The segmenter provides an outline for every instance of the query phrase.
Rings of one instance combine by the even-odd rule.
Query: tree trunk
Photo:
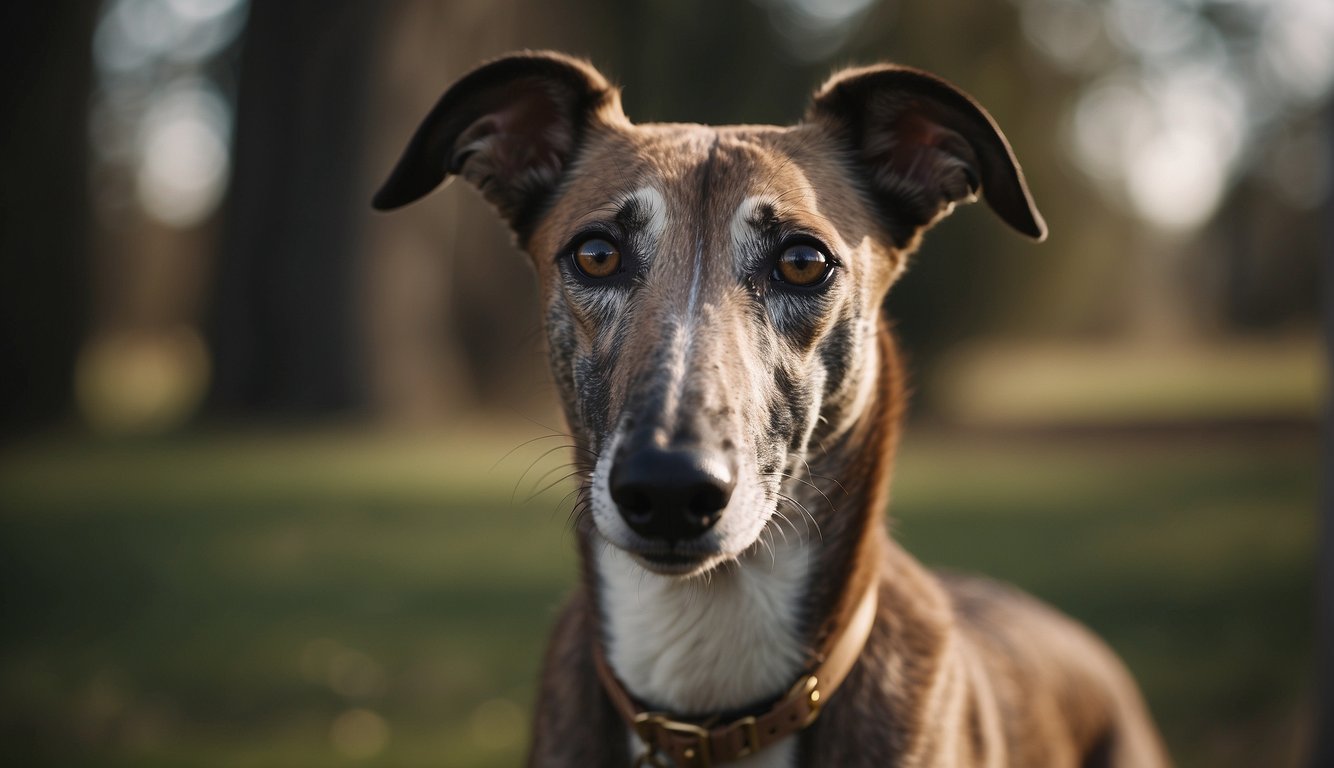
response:
[[[69,2],[5,3],[0,14],[0,48],[4,64],[0,80],[0,110],[6,124],[0,134],[0,160],[7,176],[0,188],[0,374],[0,435],[42,427],[67,415],[72,401],[74,363],[85,332],[88,283],[87,109],[91,79],[91,34],[97,11],[95,1]]]
[[[232,415],[319,416],[356,410],[366,403],[358,280],[361,228],[367,193],[361,163],[369,59],[383,6],[375,3],[327,3],[317,0],[253,3],[243,43],[236,128],[234,175],[228,196],[223,244],[217,269],[209,327],[215,374],[209,403],[213,412]]]

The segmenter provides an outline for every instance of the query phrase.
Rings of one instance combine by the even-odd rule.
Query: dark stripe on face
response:
[[[614,370],[614,354],[609,360],[601,360],[592,355],[580,355],[575,360],[572,371],[581,419],[588,431],[588,437],[597,442],[606,433],[611,399],[611,383],[605,372]]]
[[[828,321],[827,315],[832,309],[833,297],[830,292],[811,294],[784,293],[774,288],[765,299],[770,305],[769,315],[776,330],[797,350],[804,353],[817,343]]]
[[[769,404],[768,423],[768,440],[786,445],[789,452],[800,452],[804,450],[805,426],[808,422],[810,412],[815,402],[809,384],[780,364],[774,371],[774,400]]]
[[[700,187],[699,206],[699,211],[708,211],[713,190],[713,177],[715,170],[719,163],[721,135],[715,134],[707,156],[701,166],[699,183]],[[702,236],[708,233],[701,233]]]
[[[851,362],[858,351],[855,346],[854,329],[856,325],[855,320],[850,318],[838,318],[831,326],[820,344],[819,352],[820,360],[827,374],[823,396],[828,399],[840,392],[846,380]]]
[[[575,394],[574,378],[572,369],[577,347],[575,327],[566,306],[562,302],[550,306],[546,314],[545,326],[547,333],[548,356],[554,380],[561,394],[561,399],[567,418],[576,432],[581,431],[582,419]]]

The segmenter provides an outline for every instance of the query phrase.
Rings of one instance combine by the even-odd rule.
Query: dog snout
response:
[[[673,541],[688,541],[705,533],[717,523],[731,498],[737,474],[723,455],[710,452],[649,446],[620,454],[613,464],[609,478],[610,494],[625,522],[638,534],[646,538]]]

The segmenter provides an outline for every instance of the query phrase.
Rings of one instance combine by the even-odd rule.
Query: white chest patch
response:
[[[607,620],[608,662],[630,692],[640,699],[680,714],[694,714],[738,708],[783,692],[796,679],[807,652],[798,634],[798,605],[808,579],[811,558],[808,548],[793,535],[790,542],[775,541],[773,555],[764,546],[735,563],[716,569],[709,578],[682,580],[648,572],[615,547],[604,547],[597,556],[603,610]],[[732,764],[743,768],[786,768],[795,764],[795,737],[790,737],[756,754]],[[628,730],[634,756],[643,748]]]

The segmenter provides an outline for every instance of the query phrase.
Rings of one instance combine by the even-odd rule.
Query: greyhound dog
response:
[[[550,362],[582,475],[577,531],[582,580],[559,617],[545,659],[529,757],[531,766],[832,766],[1157,768],[1168,761],[1136,686],[1117,658],[1087,630],[1016,590],[982,579],[936,575],[891,541],[882,519],[904,400],[902,369],[881,304],[927,228],[979,193],[1006,224],[1037,241],[1047,233],[1009,144],[987,112],[961,91],[928,73],[890,64],[844,70],[819,88],[803,120],[790,127],[631,123],[621,110],[619,91],[588,63],[555,53],[525,52],[489,61],[453,84],[429,113],[373,202],[382,211],[413,203],[456,174],[473,184],[506,220],[537,269]]]

